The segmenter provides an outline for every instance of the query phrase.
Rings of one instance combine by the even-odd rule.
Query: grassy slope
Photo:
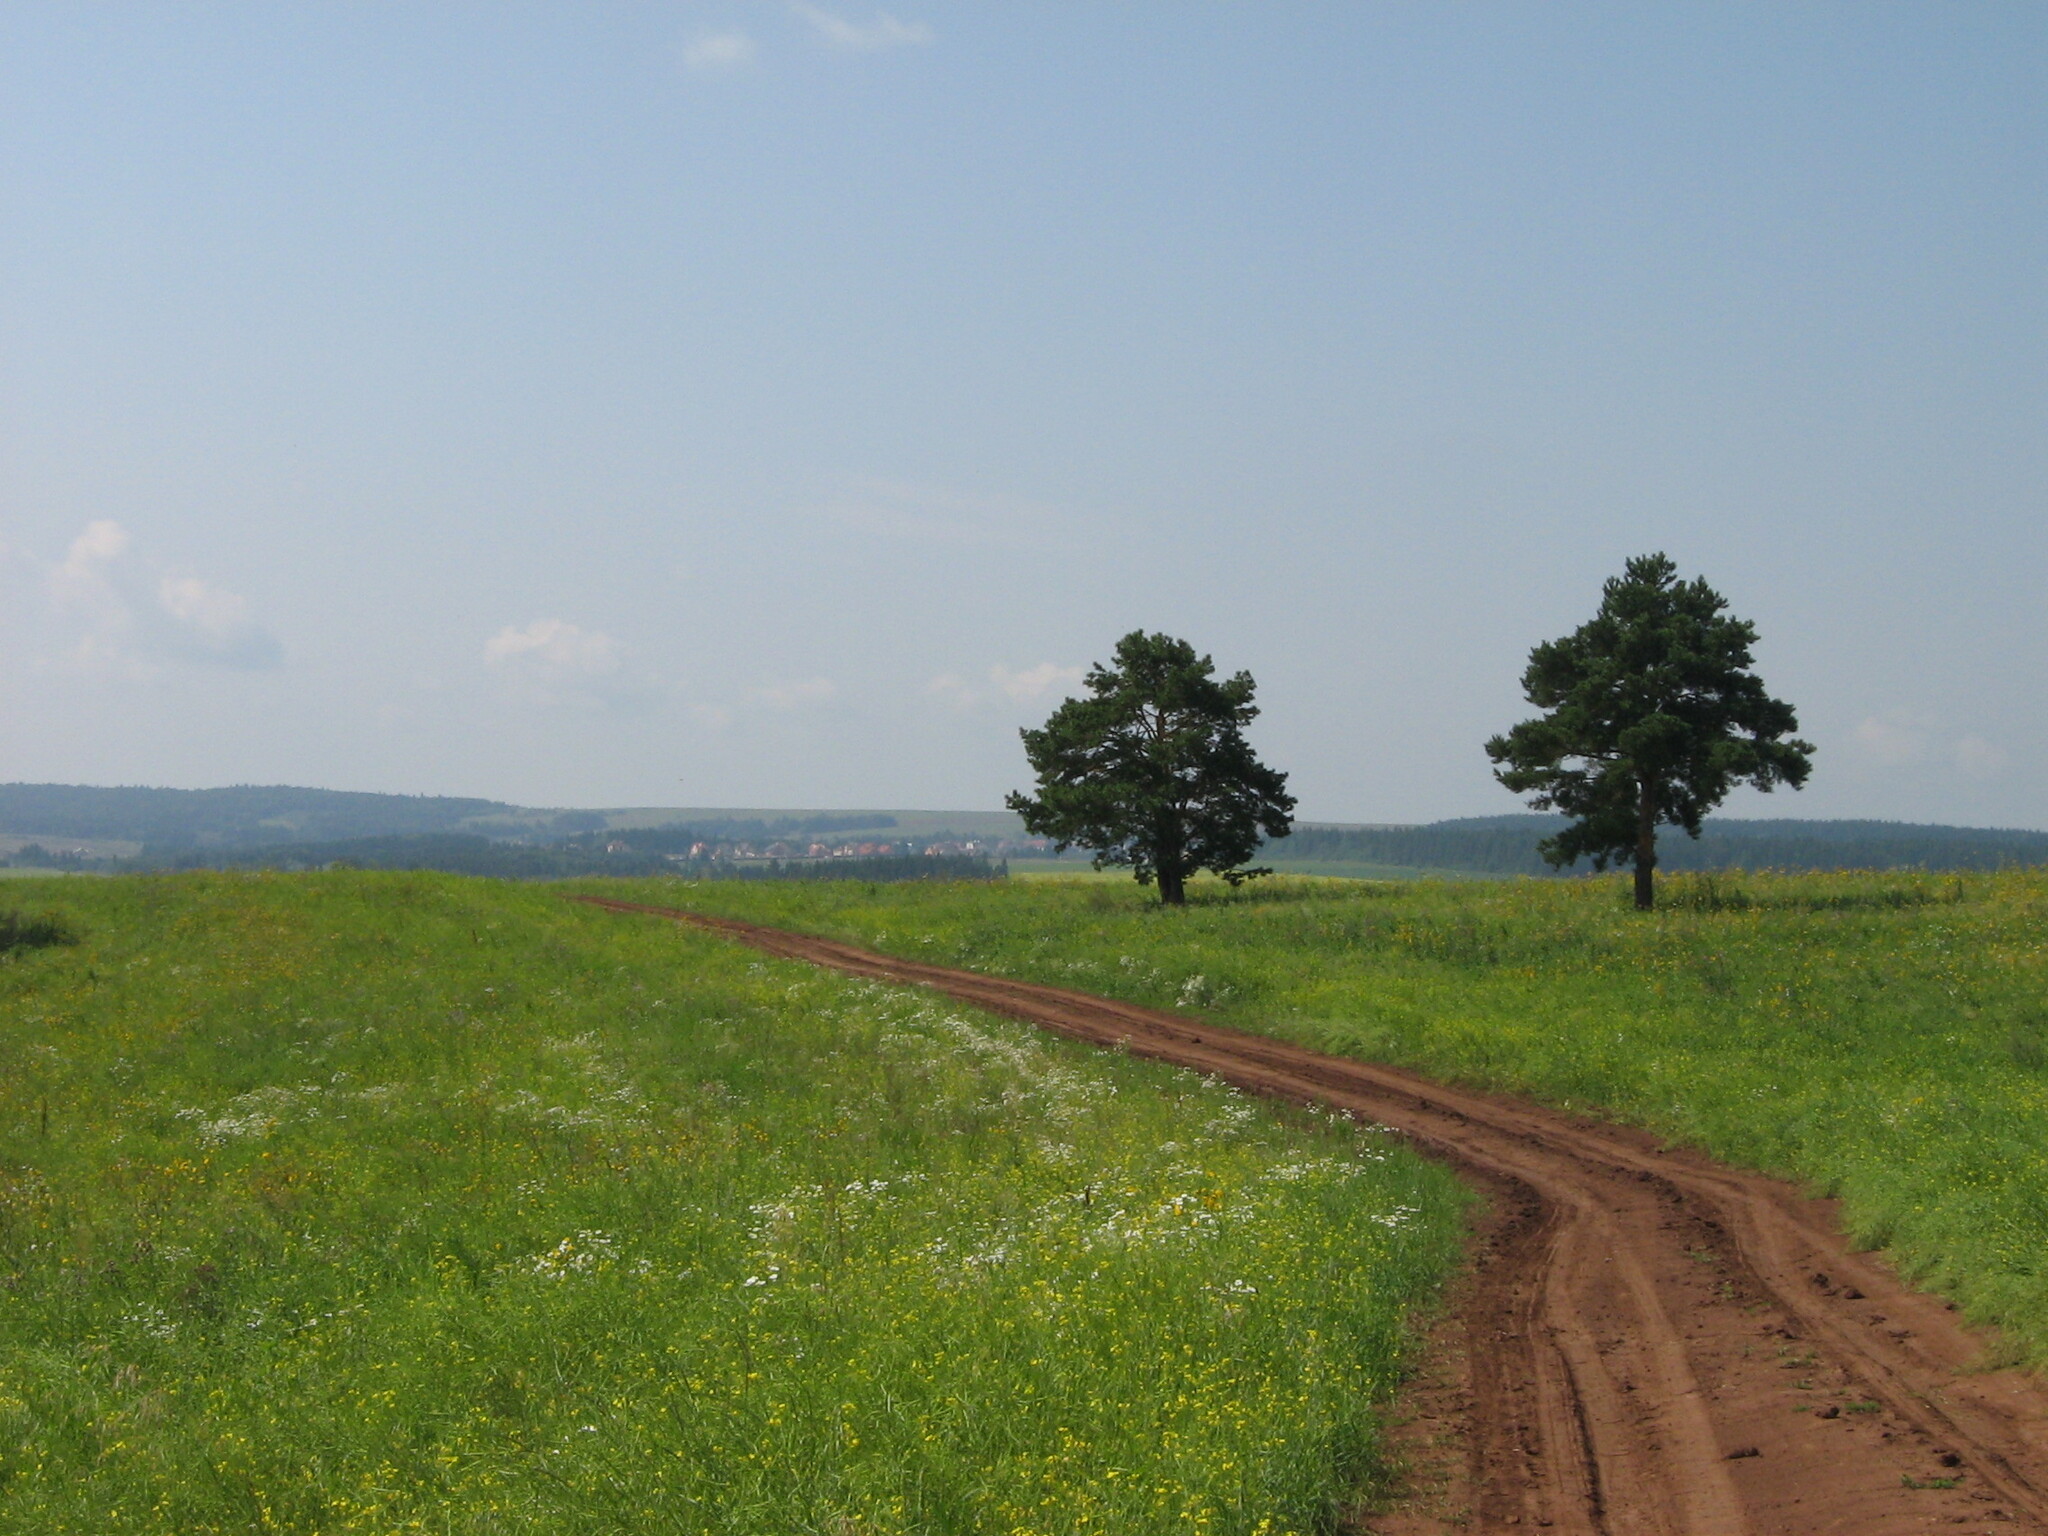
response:
[[[1667,907],[1638,917],[1615,880],[1360,885],[1285,879],[1231,894],[1212,884],[1185,912],[1163,912],[1135,888],[1040,882],[1003,888],[691,888],[677,898],[903,952],[1165,1004],[1204,1008],[1245,1027],[1602,1113],[1702,1145],[1740,1163],[1802,1178],[1842,1196],[1853,1232],[1961,1301],[1976,1319],[2004,1322],[2033,1360],[2048,1359],[2048,961],[2048,875],[2041,873],[1688,877],[1666,882]]]
[[[77,947],[15,950],[0,965],[0,1529],[78,1531],[1271,1532],[1306,1529],[1369,1465],[1372,1400],[1391,1385],[1404,1316],[1451,1260],[1460,1194],[1448,1178],[1360,1129],[1276,1113],[1186,1075],[1052,1041],[1011,1023],[757,957],[721,941],[565,903],[557,891],[436,875],[200,875],[52,883],[17,894],[70,914],[86,935]]]

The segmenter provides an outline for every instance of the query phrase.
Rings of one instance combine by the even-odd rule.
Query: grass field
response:
[[[1668,880],[1659,912],[1635,915],[1618,879],[1374,884],[1288,879],[1243,887],[1195,886],[1188,909],[1168,912],[1135,886],[1042,881],[985,887],[675,889],[672,900],[819,932],[898,953],[1212,1013],[1238,1025],[1634,1123],[1840,1195],[1852,1230],[1864,1243],[1888,1246],[1906,1270],[1959,1299],[1973,1318],[2004,1323],[2012,1352],[2048,1362],[2048,873],[1887,874],[1692,876]]]
[[[438,876],[218,874],[10,884],[10,906],[55,908],[78,939],[21,926],[0,955],[0,1531],[203,1532],[1266,1533],[1314,1530],[1373,1477],[1373,1406],[1394,1384],[1407,1319],[1452,1261],[1463,1195],[1448,1177],[1356,1126],[1277,1111],[1181,1073],[1067,1044],[927,998],[763,960],[722,941],[565,902],[557,889]],[[921,893],[932,918],[986,933],[1094,912],[1141,924],[1120,889]],[[872,942],[877,920],[841,915]]]

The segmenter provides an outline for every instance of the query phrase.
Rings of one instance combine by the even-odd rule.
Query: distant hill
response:
[[[239,786],[202,790],[0,783],[0,832],[90,840],[119,840],[175,848],[322,840],[451,831],[478,817],[521,814],[521,808],[485,799],[374,794],[277,786]]]
[[[1023,837],[1021,822],[1009,812],[964,812],[636,807],[601,810],[567,810],[525,807],[481,798],[394,795],[281,786],[244,786],[199,790],[13,783],[0,785],[0,836],[146,844],[159,851],[447,833],[474,834],[502,841],[545,842],[606,830],[687,826],[701,836],[741,838],[872,832],[914,837]]]
[[[1698,842],[1671,828],[1660,829],[1659,867],[1670,871],[1742,869],[1979,869],[2048,864],[2048,832],[1862,820],[1764,820],[1718,819],[1707,822]],[[1304,824],[1290,837],[1268,845],[1260,856],[1274,864],[1361,865],[1492,875],[1554,875],[1535,847],[1565,824],[1561,816],[1517,814],[1448,820],[1419,826],[1350,828]]]
[[[233,867],[310,868],[337,863],[373,868],[426,868],[509,878],[556,878],[597,873],[631,875],[674,871],[672,859],[702,844],[714,845],[715,857],[691,861],[693,878],[778,878],[798,875],[864,879],[987,878],[998,866],[989,853],[1001,839],[1023,837],[1021,824],[1012,813],[702,808],[545,809],[471,797],[405,796],[281,786],[249,786],[196,790],[16,783],[0,785],[0,866],[97,870]],[[821,837],[835,849],[829,871],[811,868],[817,861],[781,856],[790,843],[799,851]]]
[[[875,839],[897,848],[976,838],[999,856],[1029,857],[1037,850],[1004,845],[1025,835],[1012,812],[677,807],[571,810],[525,807],[483,798],[392,795],[279,786],[244,786],[199,790],[0,783],[0,850],[33,840],[45,845],[47,856],[104,868],[124,863],[138,844],[143,866],[251,862],[229,854],[265,850],[273,863],[436,861],[434,867],[526,874],[575,873],[594,864],[623,872],[623,865],[681,851],[698,839],[765,842],[812,837]],[[1660,862],[1668,870],[1888,868],[1969,869],[2048,864],[2048,832],[1869,821],[1715,819],[1696,843],[1667,828],[1659,837]],[[1557,816],[1510,814],[1413,825],[1301,824],[1292,836],[1269,845],[1260,856],[1278,867],[1358,874],[1427,871],[1478,876],[1551,875],[1534,847],[1563,823]],[[97,845],[66,854],[67,843]]]

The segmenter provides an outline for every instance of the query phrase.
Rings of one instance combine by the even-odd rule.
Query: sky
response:
[[[2037,5],[1117,4],[201,4],[56,6],[0,3],[0,780],[205,786],[248,782],[494,797],[526,804],[991,808],[1029,781],[1019,742],[1130,629],[1166,630],[1258,681],[1254,743],[1316,820],[1407,821],[1514,811],[1480,744],[1531,713],[1518,684],[1531,647],[1584,623],[1629,556],[1662,549],[1758,626],[1757,670],[1818,749],[1806,791],[1731,795],[1727,812],[2048,827],[2048,9]]]

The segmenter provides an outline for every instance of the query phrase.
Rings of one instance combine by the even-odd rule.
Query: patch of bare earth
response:
[[[1627,1536],[1892,1536],[1892,1532],[2048,1532],[2048,1390],[2023,1371],[1980,1369],[1988,1347],[1938,1298],[1911,1290],[1879,1258],[1849,1250],[1830,1204],[1637,1133],[1115,1000],[885,957],[826,940],[636,903],[597,903],[711,927],[764,951],[877,980],[916,985],[1086,1041],[1210,1073],[1250,1091],[1350,1110],[1407,1134],[1421,1150],[1452,1162],[1488,1196],[1469,1266],[1395,1415],[1394,1451],[1406,1481],[1399,1507],[1358,1517],[1377,1536],[1528,1529]]]

